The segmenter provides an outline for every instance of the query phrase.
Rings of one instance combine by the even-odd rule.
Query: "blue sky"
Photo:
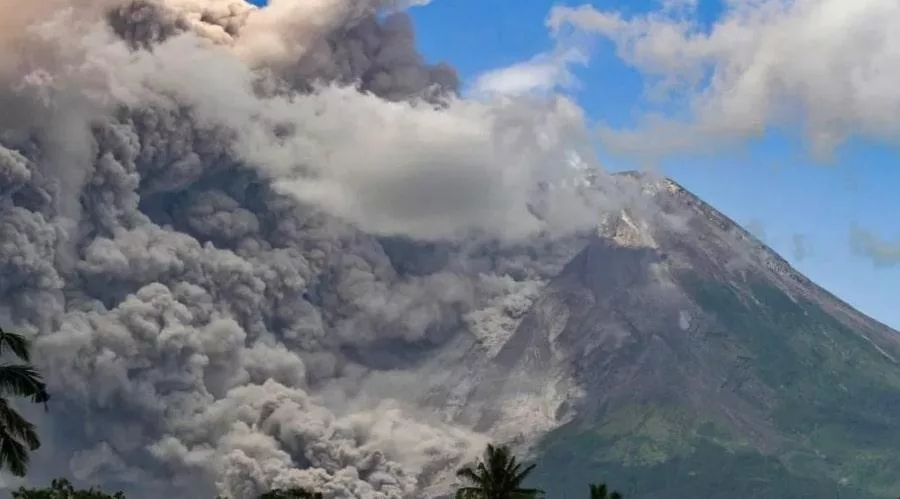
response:
[[[896,165],[899,149],[858,136],[836,150],[830,162],[817,161],[806,146],[800,127],[766,127],[762,138],[742,141],[716,153],[681,153],[661,156],[660,165],[664,172],[738,222],[763,231],[765,241],[809,277],[864,312],[896,328],[900,328],[900,265],[880,265],[853,249],[851,227],[861,226],[888,244],[900,235],[896,216],[900,211],[896,189],[900,184],[900,169]],[[412,8],[420,49],[430,61],[446,61],[456,68],[465,85],[471,85],[479,74],[528,60],[535,55],[552,51],[557,43],[544,22],[554,5],[580,5],[584,2],[559,2],[548,0],[433,0],[428,6]],[[596,36],[589,45],[589,63],[572,69],[580,84],[567,90],[586,111],[591,121],[617,127],[635,125],[638,117],[651,106],[645,95],[645,75],[618,57],[614,43]],[[660,8],[660,2],[645,0],[596,0],[587,3],[599,11],[638,15]],[[701,0],[691,15],[701,33],[712,30],[724,12],[718,0]],[[600,145],[599,152],[609,170],[627,169],[641,165],[628,156],[610,154]],[[860,0],[860,4],[887,5],[879,0]],[[836,0],[818,0],[819,4],[839,5]],[[858,123],[871,123],[864,114],[859,116]],[[804,251],[798,252],[797,241],[803,239]],[[848,131],[855,133],[851,119]],[[772,5],[781,0],[765,0]]]

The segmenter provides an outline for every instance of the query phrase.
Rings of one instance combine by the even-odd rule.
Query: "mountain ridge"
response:
[[[851,304],[836,294],[824,287],[814,282],[798,270],[785,258],[774,249],[728,216],[714,208],[686,188],[670,177],[656,176],[643,171],[634,170],[613,173],[612,175],[635,179],[644,182],[657,180],[664,182],[668,188],[679,194],[689,197],[692,203],[698,204],[702,210],[724,227],[728,227],[740,231],[742,237],[754,243],[758,250],[765,252],[773,261],[770,269],[788,277],[803,286],[814,286],[816,290],[827,298],[841,304],[845,310],[853,311],[857,315],[865,319],[867,323],[876,327],[896,334],[898,332],[888,325],[867,314],[860,312]],[[900,339],[896,345],[900,348]]]
[[[714,475],[717,466],[749,459],[748,473],[759,471],[773,480],[741,485],[750,497],[802,497],[839,489],[849,497],[886,497],[900,490],[900,483],[871,467],[896,468],[899,455],[882,444],[900,441],[900,420],[892,410],[900,401],[900,371],[896,360],[900,342],[895,331],[865,315],[806,278],[762,241],[670,179],[626,172],[617,178],[641,182],[641,192],[651,197],[660,213],[640,207],[627,209],[606,224],[543,290],[496,357],[496,372],[526,379],[530,373],[555,373],[556,386],[580,393],[560,404],[555,415],[560,427],[541,440],[534,453],[536,462],[556,473],[571,474],[557,462],[567,462],[565,445],[579,447],[592,438],[599,438],[596,448],[573,453],[596,464],[596,472],[614,482],[617,473],[657,485],[635,489],[633,497],[662,497],[663,489],[653,476],[673,475],[659,466],[700,466],[702,471],[677,468],[688,476]],[[544,481],[537,482],[555,493],[575,493],[588,476],[561,477],[575,489]],[[503,392],[500,388],[482,387],[482,392]],[[710,487],[709,497],[725,497]],[[635,419],[648,422],[635,428]]]

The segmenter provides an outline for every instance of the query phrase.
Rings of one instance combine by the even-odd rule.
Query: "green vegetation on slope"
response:
[[[695,297],[706,310],[715,313],[731,341],[744,346],[753,358],[749,363],[759,378],[778,394],[773,415],[774,424],[795,444],[783,450],[779,456],[791,472],[812,477],[825,475],[836,481],[859,484],[877,495],[895,497],[900,493],[900,483],[894,471],[900,464],[900,427],[897,423],[900,412],[900,368],[863,337],[837,321],[815,304],[807,302],[796,303],[780,290],[772,286],[756,284],[751,286],[751,297],[742,297],[726,285],[694,282]]]
[[[659,499],[677,497],[717,498],[721,497],[764,498],[809,498],[834,497],[837,490],[843,499],[872,499],[873,495],[826,480],[818,480],[792,474],[778,459],[747,450],[731,451],[700,436],[690,441],[691,452],[672,457],[664,461],[629,465],[603,458],[607,449],[625,445],[636,445],[627,437],[609,439],[588,433],[575,433],[568,437],[553,441],[553,445],[544,449],[536,461],[537,467],[532,477],[532,483],[547,490],[548,497],[559,498],[583,497],[584,481],[590,477],[612,477],[621,486],[627,497],[646,499]]]
[[[684,496],[718,498],[740,496],[750,498],[842,497],[851,498],[897,497],[900,486],[895,470],[900,468],[900,368],[858,333],[849,329],[812,302],[796,302],[775,286],[758,283],[742,285],[745,295],[726,284],[684,276],[680,284],[705,311],[717,318],[718,329],[700,332],[709,342],[722,341],[736,348],[749,371],[771,391],[772,423],[784,443],[770,455],[763,455],[742,438],[717,425],[715,421],[674,406],[661,404],[613,408],[596,422],[579,422],[549,434],[539,450],[533,484],[546,488],[553,497],[581,497],[585,477],[611,476],[624,486],[628,496],[643,499]]]
[[[734,493],[746,498],[774,498],[833,497],[838,489],[844,499],[869,499],[875,496],[831,481],[794,475],[775,457],[763,456],[710,421],[689,419],[686,412],[675,408],[642,406],[617,410],[594,429],[585,431],[574,424],[561,428],[547,437],[536,461],[537,466],[531,482],[547,490],[549,498],[581,497],[585,480],[595,476],[614,477],[628,497],[647,499],[678,497],[731,497]]]

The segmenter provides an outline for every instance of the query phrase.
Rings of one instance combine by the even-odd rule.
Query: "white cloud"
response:
[[[560,88],[570,88],[576,83],[576,79],[569,69],[572,64],[584,64],[588,61],[586,55],[578,50],[570,49],[561,51],[556,54],[541,54],[527,61],[496,69],[486,72],[476,78],[472,88],[472,93],[476,95],[519,95],[531,93],[544,93]]]
[[[900,140],[900,33],[900,3],[895,0],[727,0],[723,15],[710,27],[702,26],[690,2],[679,2],[657,12],[628,18],[617,12],[598,10],[590,6],[553,8],[547,23],[555,32],[567,27],[600,35],[615,42],[618,56],[643,74],[676,103],[687,109],[687,116],[675,117],[648,113],[636,130],[602,130],[606,144],[623,152],[653,155],[718,146],[759,136],[770,126],[802,126],[810,150],[822,159],[844,140],[857,134],[883,140]]]

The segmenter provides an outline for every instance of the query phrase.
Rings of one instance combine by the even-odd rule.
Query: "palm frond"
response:
[[[591,499],[622,499],[623,495],[616,491],[610,492],[608,487],[604,482],[599,484],[590,484],[590,495]]]
[[[476,499],[482,496],[482,489],[475,487],[465,487],[458,489],[455,495],[455,499]]]
[[[465,467],[458,470],[457,469],[456,476],[469,481],[475,484],[482,485],[485,479],[485,475],[479,470],[474,469],[470,467]]]
[[[512,492],[511,496],[516,499],[532,499],[540,496],[545,493],[542,489],[530,488],[528,489],[517,489]]]
[[[6,435],[23,442],[33,451],[38,449],[41,445],[37,434],[35,425],[30,422],[9,405],[7,400],[0,398],[0,435]]]
[[[488,444],[485,449],[482,458],[473,463],[457,470],[456,475],[470,484],[457,490],[456,499],[486,499],[495,498],[518,499],[533,499],[539,497],[543,494],[542,490],[531,488],[523,488],[522,484],[525,479],[534,469],[534,465],[525,466],[517,460],[508,446]]]
[[[31,343],[24,335],[0,329],[0,355],[10,352],[24,362],[20,364],[0,363],[0,467],[6,467],[13,475],[24,476],[28,469],[30,459],[29,452],[38,449],[41,445],[34,425],[26,419],[9,404],[8,397],[13,396],[28,397],[34,402],[44,404],[46,411],[49,398],[45,383],[37,369],[29,364],[31,357],[30,353]]]
[[[607,499],[607,488],[606,484],[590,484],[590,495],[591,499]]]
[[[19,477],[24,476],[27,472],[30,459],[24,445],[7,435],[0,434],[0,467],[5,467],[14,475]]]
[[[31,358],[30,354],[31,348],[31,342],[24,336],[20,334],[7,331],[1,328],[0,329],[0,354],[1,354],[8,350],[12,352],[18,358],[25,362],[30,362]]]
[[[49,397],[46,391],[46,386],[43,381],[42,377],[34,366],[23,364],[0,364],[0,395],[12,395],[17,396],[30,397],[36,402],[45,402]]]
[[[513,481],[517,484],[521,484],[530,473],[532,473],[536,467],[535,463],[520,470],[521,465],[518,465],[516,470],[514,470],[518,472],[513,476]]]

